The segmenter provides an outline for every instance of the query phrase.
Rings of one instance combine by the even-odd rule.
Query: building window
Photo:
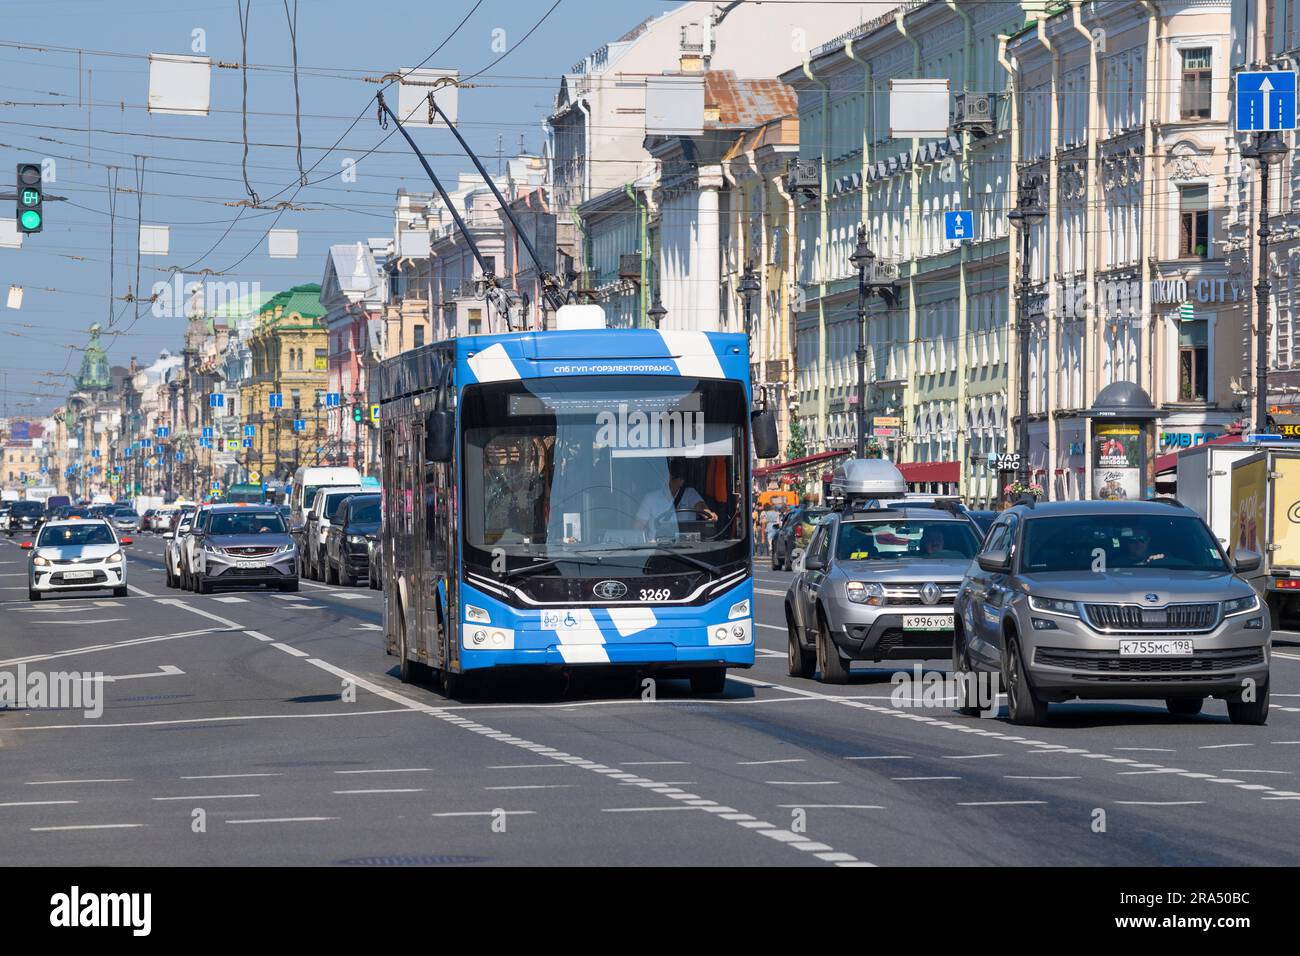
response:
[[[297,413],[301,407],[301,399],[300,390],[294,388],[291,392],[291,401],[293,410]]]
[[[1179,401],[1208,401],[1209,356],[1207,319],[1179,322]]]
[[[413,331],[413,341],[414,347],[420,347],[424,345],[425,339],[425,328],[423,324],[415,324]]]
[[[1180,113],[1182,119],[1208,119],[1211,115],[1212,50],[1208,48],[1194,48],[1181,50],[1182,64],[1182,83],[1180,104],[1181,108]]]
[[[317,348],[315,351],[315,359],[314,370],[319,371],[326,371],[328,368],[328,348]]]
[[[1179,207],[1180,223],[1179,246],[1178,254],[1180,258],[1207,258],[1209,253],[1209,227],[1208,186],[1194,186],[1179,188]]]
[[[472,308],[468,310],[467,334],[471,336],[482,334],[482,309]]]

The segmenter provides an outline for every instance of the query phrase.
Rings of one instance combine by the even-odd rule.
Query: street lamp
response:
[[[744,300],[744,327],[747,338],[751,335],[752,324],[752,298],[762,290],[758,278],[753,269],[753,264],[751,260],[746,265],[742,274],[737,290]]]
[[[865,377],[867,304],[871,291],[868,282],[868,274],[873,268],[876,256],[867,243],[865,225],[859,225],[857,233],[857,243],[849,261],[858,273],[858,342],[856,351],[857,369],[856,458],[861,459],[865,457],[866,450],[865,421]]]
[[[1256,384],[1254,426],[1255,433],[1262,434],[1268,430],[1268,399],[1267,388],[1268,366],[1268,328],[1271,287],[1268,276],[1268,246],[1272,231],[1269,224],[1269,193],[1272,167],[1280,164],[1288,155],[1288,147],[1275,131],[1257,134],[1256,141],[1242,148],[1242,158],[1258,162],[1260,175],[1260,206],[1258,234],[1259,246],[1259,280],[1256,286]]]
[[[1031,289],[1030,262],[1030,246],[1031,230],[1045,218],[1046,211],[1039,202],[1040,176],[1030,176],[1021,178],[1018,193],[1018,205],[1007,214],[1011,224],[1020,228],[1021,243],[1020,264],[1020,277],[1017,289],[1018,391],[1017,449],[1018,453],[1017,480],[1027,488],[1031,479],[1029,452],[1029,336],[1030,328],[1028,299]]]
[[[656,288],[654,294],[652,304],[647,313],[654,325],[655,329],[659,329],[661,323],[667,314],[667,311],[662,303],[659,290]]]

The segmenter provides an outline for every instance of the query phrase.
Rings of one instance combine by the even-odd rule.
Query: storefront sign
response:
[[[1153,304],[1181,304],[1192,300],[1203,304],[1214,303],[1235,303],[1243,298],[1244,288],[1240,282],[1224,278],[1205,278],[1194,280],[1179,278],[1152,279],[1151,288],[1151,300]]]
[[[1219,437],[1221,433],[1207,432],[1203,433],[1197,432],[1162,432],[1160,436],[1160,443],[1162,448],[1184,448],[1193,447]]]
[[[1093,434],[1094,446],[1093,492],[1095,498],[1105,500],[1130,499],[1141,499],[1142,484],[1140,467],[1141,455],[1142,427],[1136,424],[1117,424],[1097,423]]]

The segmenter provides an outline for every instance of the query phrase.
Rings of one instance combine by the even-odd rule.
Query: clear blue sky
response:
[[[21,311],[0,308],[0,370],[7,373],[8,393],[1,397],[10,416],[44,414],[62,402],[67,386],[38,387],[46,372],[76,372],[90,323],[108,327],[110,259],[108,168],[117,166],[114,296],[135,286],[137,201],[144,222],[171,225],[170,255],[141,258],[140,286],[145,296],[169,264],[207,268],[270,290],[321,279],[328,245],[390,234],[393,197],[399,187],[428,192],[428,180],[397,134],[368,158],[361,155],[384,135],[376,125],[372,98],[378,87],[361,79],[412,67],[439,45],[475,4],[475,0],[358,3],[353,0],[299,0],[297,29],[304,166],[312,166],[334,142],[365,107],[366,114],[308,178],[337,173],[345,156],[358,160],[355,184],[335,178],[298,192],[295,202],[309,211],[244,211],[225,205],[247,198],[241,170],[241,71],[213,69],[211,113],[205,118],[148,114],[148,53],[190,53],[192,30],[205,30],[207,55],[215,62],[243,62],[237,0],[38,0],[25,19],[8,3],[0,50],[0,191],[11,191],[15,162],[53,157],[58,179],[45,189],[71,201],[46,203],[46,230],[25,240],[22,250],[0,249],[0,293],[16,282],[26,289]],[[510,55],[460,93],[460,130],[494,170],[500,133],[505,156],[542,146],[541,119],[551,110],[560,74],[600,44],[615,39],[645,17],[677,6],[663,0],[565,0],[526,41],[520,42],[553,0],[483,0],[458,33],[427,65],[475,73],[497,57],[503,32]],[[297,181],[292,75],[287,69],[249,71],[248,141],[249,148],[247,177],[260,197],[290,198]],[[112,304],[117,320],[106,340],[112,364],[153,360],[162,349],[179,350],[184,320],[158,317],[119,299]],[[284,0],[251,0],[247,63],[286,67],[292,60]],[[470,169],[447,130],[418,133],[439,177]],[[264,234],[280,214],[278,227],[300,230],[297,260],[269,259]],[[143,197],[135,194],[137,154],[145,159]],[[13,48],[12,43],[80,49],[83,53]],[[12,216],[11,200],[0,215]]]

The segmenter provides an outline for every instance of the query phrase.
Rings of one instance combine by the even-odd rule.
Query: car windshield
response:
[[[380,500],[376,497],[359,501],[355,500],[350,510],[350,522],[356,524],[372,523],[377,524],[380,520]]]
[[[114,514],[114,518],[121,519],[135,519],[140,516],[134,511],[129,509],[119,509]]]
[[[285,533],[285,526],[282,517],[275,511],[241,511],[229,513],[215,513],[210,516],[207,532],[213,535],[234,535],[281,534]]]
[[[37,516],[44,513],[44,507],[38,502],[19,501],[13,504],[11,513],[18,516]]]
[[[1050,571],[1095,571],[1141,568],[1224,572],[1228,568],[1211,534],[1200,519],[1189,515],[1135,514],[1117,513],[1032,518],[1025,522],[1022,568],[1027,573]]]
[[[106,524],[99,522],[87,522],[65,525],[47,526],[42,529],[36,547],[59,547],[106,544],[113,544],[115,540],[113,534]]]
[[[335,494],[326,496],[323,505],[324,517],[328,519],[332,519],[340,508],[343,502],[355,492],[351,492],[346,494]]]
[[[978,540],[970,525],[963,521],[918,519],[903,521],[852,521],[842,523],[836,546],[837,560],[888,561],[906,559],[955,560],[972,559],[978,550]]]
[[[632,375],[619,377],[577,376],[494,383],[466,388],[461,408],[464,430],[464,531],[467,562],[490,568],[497,548],[520,566],[542,557],[557,559],[601,551],[602,562],[642,571],[650,554],[668,547],[715,567],[747,558],[750,523],[742,512],[748,460],[747,404],[739,382]],[[590,574],[606,572],[589,561]],[[669,564],[678,573],[681,561]]]

